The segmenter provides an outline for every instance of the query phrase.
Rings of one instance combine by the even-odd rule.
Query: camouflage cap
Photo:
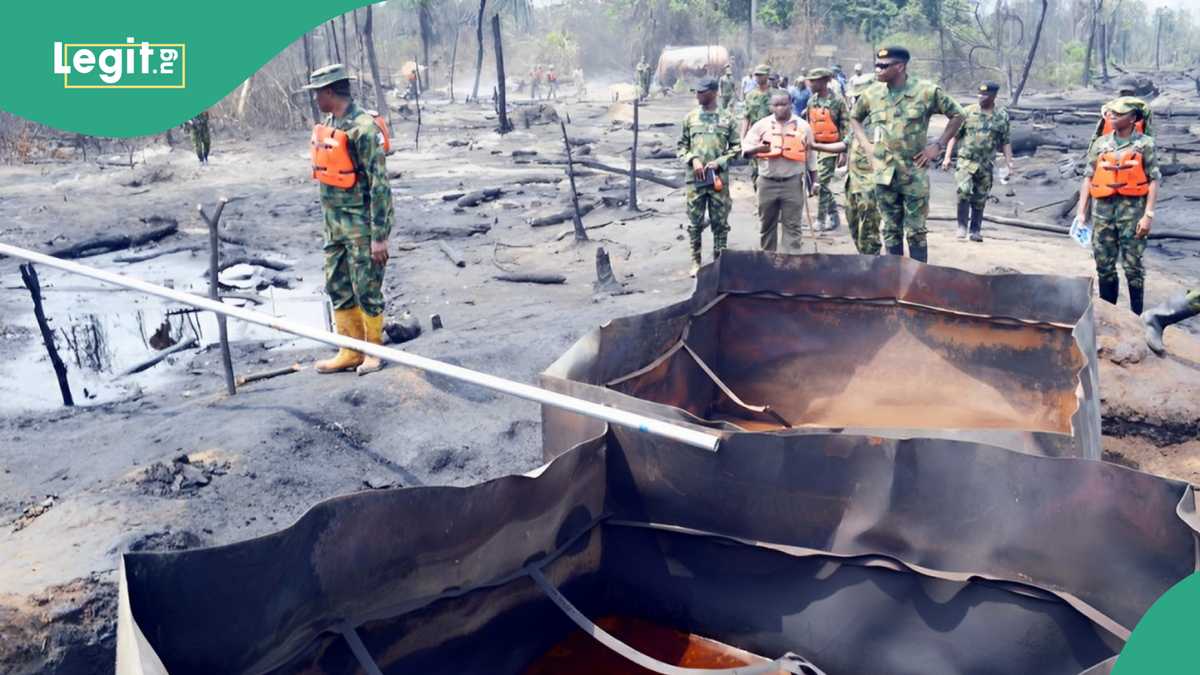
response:
[[[832,78],[834,75],[833,71],[828,68],[820,67],[809,69],[804,79],[813,80],[825,78]]]
[[[910,53],[906,48],[898,46],[891,46],[878,50],[877,55],[876,53],[877,58],[893,58],[906,63],[910,60]]]
[[[1121,115],[1136,111],[1137,109],[1131,102],[1123,98],[1119,98],[1108,103],[1105,107],[1107,110],[1117,115]]]
[[[769,65],[765,64],[760,64],[755,67],[753,71],[753,75],[765,75],[769,76],[771,73],[771,69]]]
[[[711,77],[701,77],[692,88],[692,91],[698,92],[713,91],[717,91],[719,88],[719,84],[717,80]]]
[[[349,74],[346,68],[343,64],[332,64],[317,69],[311,72],[309,84],[303,86],[302,89],[307,90],[318,89],[342,80],[351,80],[355,78]]]
[[[1000,87],[998,83],[990,81],[985,81],[979,85],[978,89],[979,93],[991,93],[993,94],[998,92]]]

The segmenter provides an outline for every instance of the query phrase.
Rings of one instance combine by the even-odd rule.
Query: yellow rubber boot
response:
[[[384,317],[382,313],[377,316],[371,316],[365,313],[361,313],[363,330],[363,339],[373,344],[382,344]],[[359,376],[382,370],[383,362],[378,358],[365,354],[361,364],[357,366],[357,372]]]
[[[333,358],[316,362],[315,368],[318,373],[326,374],[355,369],[363,363],[364,355],[359,352],[348,349],[342,347]],[[363,330],[362,313],[358,307],[348,309],[334,310],[334,322],[337,333],[344,336],[359,339],[363,339]]]

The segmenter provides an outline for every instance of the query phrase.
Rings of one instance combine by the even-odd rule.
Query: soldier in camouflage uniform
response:
[[[195,152],[201,164],[207,164],[211,143],[209,123],[209,112],[205,109],[189,121],[188,125]]]
[[[1109,115],[1110,106],[1117,101],[1122,101],[1138,110],[1141,117],[1138,130],[1145,135],[1153,137],[1154,133],[1152,125],[1152,112],[1148,103],[1144,100],[1136,96],[1137,82],[1136,78],[1130,77],[1124,77],[1118,83],[1118,98],[1103,105],[1101,109],[1101,118],[1097,123],[1093,136],[1092,141],[1112,131],[1112,124]]]
[[[388,180],[382,134],[373,116],[358,106],[351,97],[349,76],[344,66],[335,64],[314,71],[304,89],[314,90],[319,109],[327,115],[317,130],[333,129],[344,133],[355,179],[351,186],[343,188],[321,182],[319,186],[324,223],[324,246],[326,290],[332,305],[338,333],[381,345],[384,314],[383,278],[388,255],[388,240],[394,221],[392,193]],[[316,363],[317,372],[325,373],[356,369],[361,375],[382,368],[380,360],[349,349],[341,349],[335,357]]]
[[[958,239],[965,239],[969,236],[972,241],[982,242],[981,227],[984,209],[992,188],[994,159],[998,149],[1003,149],[1010,174],[1014,166],[1010,136],[1010,123],[1007,109],[994,103],[1000,85],[992,81],[979,85],[979,102],[965,107],[965,122],[954,139],[948,145],[942,167],[947,170],[954,148],[959,148],[955,176],[958,200],[957,207]]]
[[[677,157],[688,167],[687,208],[690,224],[688,228],[692,261],[690,273],[694,275],[698,271],[701,261],[701,246],[706,212],[713,237],[713,256],[716,260],[725,248],[729,230],[728,217],[732,204],[728,179],[728,162],[740,154],[740,137],[733,118],[729,112],[717,106],[718,81],[712,78],[701,78],[695,89],[698,106],[683,119],[681,135],[677,147]],[[712,169],[722,185],[708,183],[706,174]]]
[[[769,80],[771,69],[765,64],[760,64],[753,71],[754,78],[757,86],[746,95],[744,101],[744,110],[739,137],[744,136],[752,124],[771,115],[770,101],[773,91],[770,87]],[[758,160],[750,159],[752,185],[757,191],[758,167]]]
[[[1157,162],[1153,138],[1137,132],[1134,126],[1139,114],[1135,107],[1119,99],[1110,104],[1109,109],[1113,116],[1114,132],[1096,139],[1090,146],[1076,216],[1083,222],[1087,221],[1089,199],[1095,200],[1091,210],[1093,222],[1092,235],[1093,253],[1097,270],[1099,296],[1115,305],[1119,295],[1119,279],[1116,267],[1118,259],[1124,268],[1132,310],[1140,315],[1143,309],[1144,285],[1143,255],[1153,219],[1161,172]]]
[[[830,80],[834,77],[834,72],[826,68],[814,68],[805,75],[811,92],[805,112],[806,118],[813,130],[817,143],[836,143],[845,138],[849,131],[849,115],[844,98],[829,89]],[[830,185],[834,177],[838,161],[839,154],[822,152],[818,156],[818,207],[817,222],[819,230],[833,230],[839,226],[839,218],[836,202]],[[823,110],[829,110],[828,115],[836,129],[829,132],[836,133],[837,138],[824,136],[817,119]]]
[[[876,255],[881,251],[880,232],[880,217],[875,201],[875,188],[874,171],[870,156],[857,139],[851,138],[845,187],[846,205],[846,220],[857,251],[861,254]]]
[[[636,66],[636,78],[639,100],[645,100],[649,97],[652,80],[650,68],[643,57]]]
[[[888,47],[877,52],[875,65],[877,81],[861,93],[851,116],[851,123],[856,139],[871,155],[875,170],[875,197],[882,221],[883,239],[888,254],[903,255],[906,235],[911,257],[922,262],[928,258],[926,218],[929,200],[929,182],[926,167],[936,161],[964,121],[962,107],[934,83],[908,78],[909,51],[901,47]],[[926,145],[930,117],[939,113],[950,118],[939,140]],[[867,121],[874,129],[869,137],[862,125]]]
[[[1163,343],[1163,331],[1169,326],[1200,314],[1200,289],[1192,289],[1176,295],[1171,298],[1164,304],[1146,311],[1141,317],[1145,327],[1147,344],[1156,354],[1163,355],[1165,351]]]
[[[724,72],[719,81],[720,107],[726,110],[730,110],[735,97],[736,83],[733,78],[732,71],[732,66],[727,64],[724,69]]]

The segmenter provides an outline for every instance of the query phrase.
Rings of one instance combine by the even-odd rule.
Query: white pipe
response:
[[[196,295],[149,283],[139,279],[113,273],[9,245],[0,242],[0,253],[174,301],[335,346],[348,348],[388,361],[412,367],[605,421],[610,423],[678,441],[688,445],[712,451],[717,449],[719,437],[702,431],[687,428],[645,416],[442,362],[399,350],[358,340],[244,308],[236,307]]]

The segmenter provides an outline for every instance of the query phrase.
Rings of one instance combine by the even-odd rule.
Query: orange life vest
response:
[[[1145,172],[1142,154],[1135,149],[1125,151],[1113,151],[1102,153],[1099,157],[1090,183],[1089,192],[1092,198],[1106,198],[1115,195],[1134,197],[1146,196],[1149,191],[1149,182]]]
[[[1112,118],[1106,113],[1102,115],[1103,125],[1101,135],[1106,135],[1114,132],[1114,128]],[[1134,129],[1139,133],[1145,133],[1145,123],[1143,119],[1138,119],[1134,125]]]
[[[834,121],[830,108],[815,106],[808,106],[807,111],[808,121],[813,131],[815,141],[819,143],[837,143],[840,139],[840,132]]]
[[[368,110],[367,113],[371,115],[376,126],[382,138],[382,148],[385,153],[390,152],[390,136],[388,132],[386,121],[376,111]]]
[[[352,188],[356,183],[357,177],[353,161],[350,154],[349,139],[345,132],[323,124],[316,124],[313,129],[311,140],[312,165],[313,177],[323,184],[343,189]]]
[[[771,148],[769,152],[758,155],[758,158],[781,158],[801,162],[807,161],[807,148],[804,137],[797,130],[787,130],[781,133],[771,135]]]

